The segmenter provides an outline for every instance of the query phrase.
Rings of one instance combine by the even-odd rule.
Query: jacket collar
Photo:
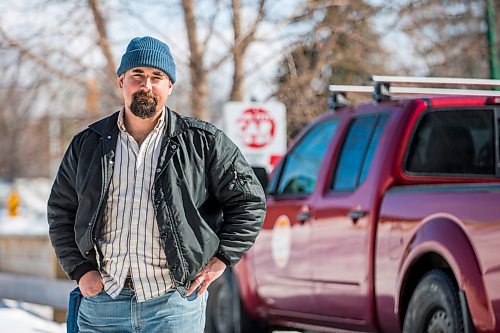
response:
[[[118,119],[119,111],[116,112],[112,114],[112,115],[102,119],[90,125],[89,124],[89,128],[102,136],[104,136],[108,134],[112,134],[113,132],[118,131],[117,121]]]
[[[188,127],[188,125],[184,118],[184,117],[173,111],[170,108],[166,107],[167,117],[167,126],[165,126],[165,133],[168,138],[174,137],[180,134],[185,131]],[[89,128],[102,136],[112,135],[113,136],[117,135],[119,130],[117,124],[119,110],[110,116],[102,119],[90,125],[89,124]]]
[[[180,115],[176,112],[167,107],[166,106],[167,118],[167,126],[165,126],[166,135],[168,138],[172,138],[180,134],[186,130],[188,126],[188,125],[183,116]]]

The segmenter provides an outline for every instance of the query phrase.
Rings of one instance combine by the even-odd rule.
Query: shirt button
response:
[[[161,172],[161,168],[157,168],[156,171],[157,173]]]
[[[109,136],[107,136],[107,139],[110,140],[112,138],[109,134]]]
[[[177,147],[174,143],[172,146],[172,149],[176,149]]]

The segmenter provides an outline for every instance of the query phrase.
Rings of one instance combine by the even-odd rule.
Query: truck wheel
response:
[[[209,295],[207,303],[206,316],[205,333],[265,333],[269,332],[265,327],[258,325],[247,316],[241,305],[237,283],[233,273],[228,269],[208,287]]]
[[[448,275],[443,270],[432,270],[424,276],[417,286],[412,296],[405,316],[403,330],[404,333],[420,333],[424,332],[429,333],[456,333],[463,332],[463,322],[457,288]]]

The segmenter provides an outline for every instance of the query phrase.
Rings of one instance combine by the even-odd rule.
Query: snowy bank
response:
[[[25,303],[22,303],[10,300],[0,300],[0,325],[2,332],[23,333],[66,333],[66,328],[65,324],[59,324],[44,318],[44,308],[37,306],[30,306]]]

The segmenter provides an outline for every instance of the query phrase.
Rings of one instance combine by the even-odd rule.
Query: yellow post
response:
[[[18,216],[19,214],[19,209],[21,201],[20,196],[17,190],[13,189],[9,195],[7,199],[7,207],[8,215],[12,217]]]

